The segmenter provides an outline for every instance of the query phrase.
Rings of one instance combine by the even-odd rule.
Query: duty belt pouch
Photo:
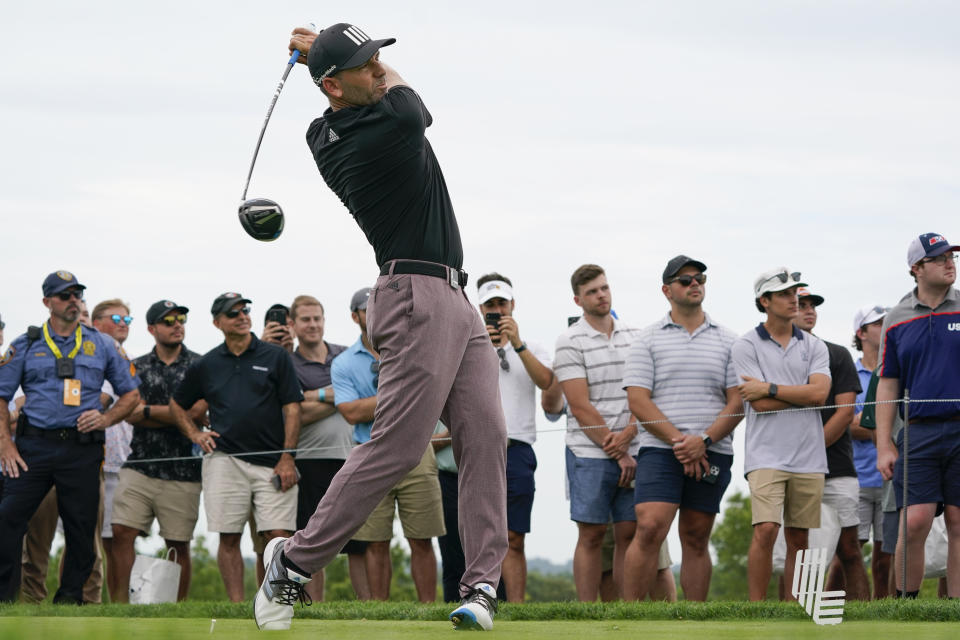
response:
[[[28,423],[26,415],[21,408],[21,410],[18,416],[16,429],[15,434],[17,438],[20,438],[23,434]]]

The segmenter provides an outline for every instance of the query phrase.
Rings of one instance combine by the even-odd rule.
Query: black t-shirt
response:
[[[174,394],[174,398],[181,407],[190,407],[201,398],[208,402],[211,426],[220,436],[216,441],[216,451],[231,454],[258,451],[275,451],[283,448],[284,430],[283,405],[302,401],[303,397],[290,355],[281,347],[263,342],[253,335],[248,349],[237,357],[227,349],[225,343],[211,350],[190,366],[182,382]],[[279,460],[280,454],[243,456],[239,459],[254,464],[273,467]]]
[[[860,393],[861,387],[858,374],[850,353],[846,348],[830,342],[824,341],[828,349],[831,377],[831,388],[825,404],[829,406],[834,405],[836,395],[847,392]],[[848,427],[838,440],[826,448],[828,471],[826,478],[843,477],[858,477],[853,458],[852,442]],[[837,409],[822,409],[821,414],[824,425],[834,414]]]
[[[306,138],[323,178],[353,215],[374,249],[378,266],[392,259],[412,259],[440,263],[457,268],[462,267],[463,257],[460,234],[443,175],[434,153],[424,134],[433,119],[416,92],[405,86],[392,87],[377,104],[334,110],[329,109],[308,128]]]

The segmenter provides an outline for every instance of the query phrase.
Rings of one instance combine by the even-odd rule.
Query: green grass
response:
[[[120,618],[0,617],[0,639],[115,640],[201,640],[262,640],[266,638],[314,640],[357,640],[369,638],[407,640],[451,639],[450,623],[429,621],[317,620],[294,620],[291,631],[260,633],[251,620],[218,619],[211,634],[211,620],[198,618],[178,619],[161,618],[147,619]],[[782,638],[792,640],[816,639],[859,640],[911,637],[927,640],[953,640],[957,635],[957,625],[950,623],[941,623],[854,621],[828,627],[818,627],[809,620],[789,621],[734,621],[714,622],[692,621],[508,621],[498,620],[493,631],[499,637],[521,640],[611,639],[676,640],[680,638],[701,638],[711,640],[770,640]]]
[[[672,603],[533,603],[518,605],[502,604],[497,621],[557,621],[578,620],[601,621],[634,620],[739,621],[807,621],[807,614],[795,603],[765,602],[716,601],[704,603],[684,602]],[[176,604],[131,606],[111,604],[81,607],[46,604],[34,605],[0,605],[0,618],[23,617],[187,618],[248,619],[252,616],[252,603],[202,602],[189,601]],[[296,607],[296,618],[306,620],[400,620],[436,622],[445,621],[454,605],[383,602],[352,602],[317,603],[310,607]],[[919,600],[903,601],[847,602],[844,614],[844,621],[923,621],[960,622],[960,600]]]

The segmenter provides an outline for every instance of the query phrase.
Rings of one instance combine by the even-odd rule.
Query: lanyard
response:
[[[60,350],[51,338],[48,328],[48,323],[43,323],[43,331],[45,342],[57,359],[64,358]],[[78,324],[75,335],[75,344],[73,348],[67,356],[68,359],[73,359],[77,354],[80,348],[82,339],[81,332],[81,326]]]

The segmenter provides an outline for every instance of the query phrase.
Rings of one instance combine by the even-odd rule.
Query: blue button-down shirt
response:
[[[376,374],[371,369],[371,364],[377,360],[363,345],[361,337],[356,342],[335,358],[331,366],[331,378],[335,396],[336,405],[374,396],[378,392],[375,384]],[[370,441],[372,422],[354,424],[354,440],[359,443]]]
[[[105,379],[110,382],[118,396],[138,388],[140,382],[135,370],[116,340],[91,328],[81,325],[81,346],[75,357],[75,378],[81,382],[80,406],[64,405],[64,380],[56,376],[56,359],[42,335],[31,343],[25,334],[15,339],[0,362],[0,398],[9,401],[14,395],[18,387],[22,387],[26,399],[23,410],[31,425],[38,428],[59,428],[76,427],[78,417],[84,412],[91,409],[101,410],[100,393]],[[75,331],[63,337],[50,330],[50,337],[63,355],[69,354],[75,346]]]

